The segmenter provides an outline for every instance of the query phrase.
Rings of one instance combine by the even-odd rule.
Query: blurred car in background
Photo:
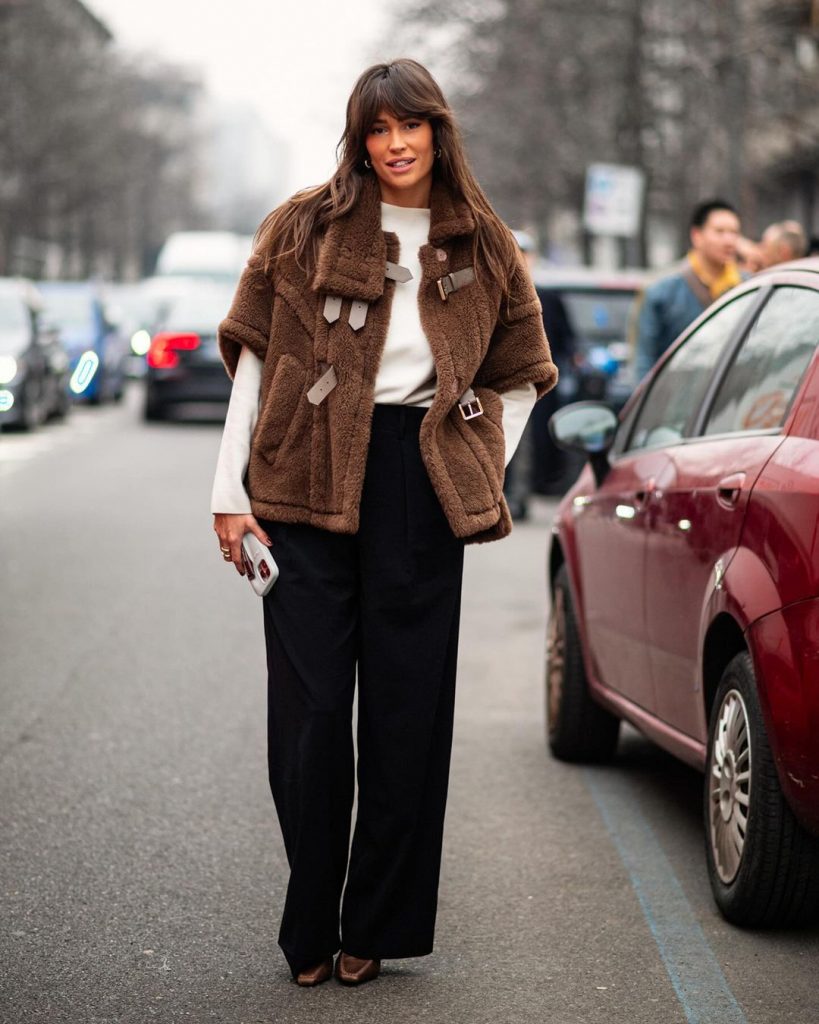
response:
[[[120,399],[124,391],[126,363],[128,344],[120,328],[111,319],[100,288],[92,282],[62,282],[41,282],[38,287],[44,297],[48,318],[56,323],[59,328],[62,342],[68,355],[71,374],[69,385],[73,399],[87,401],[93,404]]]
[[[32,283],[22,279],[0,278],[0,426],[18,426],[24,429],[32,429],[49,418],[64,416],[70,407],[69,386],[69,360],[60,342],[58,331],[44,319],[42,297]]]
[[[534,442],[532,490],[545,495],[564,494],[583,466],[582,456],[562,451],[556,446],[548,429],[549,418],[563,405],[575,400],[602,400],[619,412],[635,387],[632,332],[635,327],[639,296],[650,275],[640,270],[607,272],[585,267],[566,268],[536,265],[531,274],[543,309],[544,324],[559,374],[558,386],[535,405],[531,426]]]
[[[175,301],[193,287],[201,283],[201,279],[186,277],[167,276],[147,278],[135,283],[107,283],[104,291],[109,319],[116,323],[127,340],[129,349],[126,361],[126,372],[129,377],[143,377],[146,370],[146,358],[153,334],[157,331]]]
[[[649,272],[639,270],[605,271],[583,267],[568,268],[536,267],[532,274],[535,286],[542,303],[554,294],[560,298],[574,335],[574,366],[565,368],[571,377],[560,386],[566,400],[603,400],[617,412],[622,408],[636,385],[633,370],[633,332],[636,328],[637,299],[650,279]]]
[[[144,419],[149,420],[164,420],[172,408],[197,403],[228,403],[230,396],[231,382],[225,371],[217,345],[217,328],[231,304],[236,283],[234,278],[230,283],[200,282],[191,285],[172,303],[157,332],[153,335],[146,359]]]
[[[764,269],[717,300],[675,342],[639,386],[619,417],[598,402],[575,403],[557,412],[551,423],[557,440],[587,457],[589,463],[557,509],[548,566],[552,600],[546,678],[548,742],[554,756],[569,761],[605,761],[615,753],[620,719],[627,720],[676,757],[704,771],[703,804],[706,861],[714,897],[725,918],[740,925],[767,926],[817,920],[819,911],[819,676],[816,672],[819,628],[819,258]]]

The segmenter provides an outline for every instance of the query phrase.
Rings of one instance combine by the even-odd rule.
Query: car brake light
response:
[[[147,360],[149,367],[157,369],[169,369],[178,366],[179,362],[178,352],[194,350],[200,346],[200,338],[198,334],[192,333],[183,333],[161,332],[154,336],[147,354]]]

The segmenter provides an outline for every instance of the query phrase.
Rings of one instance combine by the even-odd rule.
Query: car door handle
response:
[[[728,509],[733,509],[738,503],[742,490],[746,475],[743,471],[723,478],[717,485],[717,500],[720,505]]]
[[[634,501],[635,505],[638,509],[644,506],[652,497],[655,493],[656,489],[656,482],[652,477],[648,482],[645,488],[634,493]]]

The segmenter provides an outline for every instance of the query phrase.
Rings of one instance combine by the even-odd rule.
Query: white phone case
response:
[[[246,577],[257,595],[264,596],[268,593],[278,578],[279,571],[270,551],[254,534],[247,532],[242,539],[242,554]]]

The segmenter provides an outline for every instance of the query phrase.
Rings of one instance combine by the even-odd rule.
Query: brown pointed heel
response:
[[[310,987],[318,985],[332,977],[333,969],[333,961],[331,957],[312,967],[306,969],[298,973],[295,980],[298,985],[304,987]]]
[[[363,959],[341,952],[336,962],[335,971],[336,978],[345,985],[358,985],[375,979],[380,974],[380,959]]]

